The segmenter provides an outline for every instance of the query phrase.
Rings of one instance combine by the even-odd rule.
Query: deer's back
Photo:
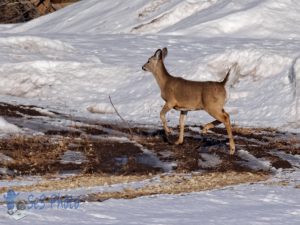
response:
[[[221,83],[217,82],[202,82],[186,80],[178,77],[174,77],[168,81],[165,86],[164,91],[162,91],[162,96],[165,101],[173,104],[175,109],[192,110],[197,110],[204,109],[208,107],[217,107],[220,105],[223,107],[226,97],[226,91],[224,87]]]

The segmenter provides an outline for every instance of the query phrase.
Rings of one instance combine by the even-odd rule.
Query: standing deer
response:
[[[232,134],[229,114],[225,112],[224,107],[226,95],[225,85],[228,79],[230,73],[230,69],[222,82],[211,82],[213,81],[204,82],[192,81],[170,75],[164,65],[164,60],[168,53],[167,47],[162,49],[164,50],[158,49],[155,53],[142,68],[145,71],[152,72],[161,90],[161,96],[164,100],[165,104],[160,112],[160,116],[166,135],[170,134],[171,132],[167,125],[166,118],[166,113],[172,109],[180,110],[180,118],[179,122],[180,126],[180,132],[179,137],[175,144],[182,144],[184,139],[184,122],[188,111],[199,110],[204,110],[217,120],[205,125],[203,129],[203,133],[207,133],[208,130],[222,123],[225,125],[228,134],[230,147],[230,154],[233,155],[235,151],[235,145]]]

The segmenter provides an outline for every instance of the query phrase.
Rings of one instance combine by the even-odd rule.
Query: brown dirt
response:
[[[188,172],[202,170],[213,172],[219,172],[234,171],[238,172],[253,171],[247,167],[241,165],[242,159],[236,155],[232,156],[228,155],[228,147],[225,128],[214,128],[212,133],[202,135],[186,128],[186,136],[184,145],[177,146],[172,144],[178,136],[174,135],[166,137],[162,129],[157,129],[146,127],[131,127],[131,131],[127,128],[118,124],[102,123],[98,126],[92,125],[66,127],[62,129],[50,129],[46,131],[44,136],[15,136],[0,140],[0,151],[13,158],[14,162],[6,163],[9,169],[16,171],[16,175],[28,174],[33,175],[42,175],[50,173],[58,173],[68,170],[78,170],[83,173],[134,174],[145,174],[162,172],[161,168],[143,164],[138,159],[146,156],[142,148],[147,149],[156,154],[162,162],[176,162],[177,166],[173,168],[178,172]],[[285,134],[269,128],[245,128],[233,127],[237,148],[246,150],[255,157],[269,160],[274,168],[291,168],[292,166],[289,162],[273,155],[271,151],[278,150],[293,154],[300,154],[299,141],[293,134],[289,134],[287,139]],[[6,103],[0,103],[0,115],[6,117],[29,118],[33,119],[38,116],[46,116],[35,110],[35,106],[13,105]],[[68,150],[81,151],[89,161],[81,164],[61,164],[60,160],[63,153]],[[212,168],[204,168],[198,160],[206,161],[201,157],[202,153],[218,156],[221,160],[220,164]],[[120,133],[134,141],[124,142],[106,139],[109,135],[107,130]],[[101,137],[100,139],[91,138],[96,136]],[[53,112],[56,116],[60,116],[60,114]]]
[[[4,103],[0,103],[0,114],[1,116],[14,117],[23,117],[24,115],[31,116],[45,116],[36,110],[32,108],[34,108],[34,106],[15,105]]]

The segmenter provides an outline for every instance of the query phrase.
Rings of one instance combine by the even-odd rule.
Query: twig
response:
[[[118,116],[123,122],[124,123],[126,124],[131,136],[132,139],[133,137],[133,132],[131,128],[129,123],[120,115],[113,103],[110,95],[109,94],[109,99],[111,104],[114,109],[114,110]]]

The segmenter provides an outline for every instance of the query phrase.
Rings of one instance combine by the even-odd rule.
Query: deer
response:
[[[168,53],[168,48],[158,49],[141,68],[145,71],[151,72],[156,80],[161,92],[161,96],[165,103],[160,112],[160,117],[166,137],[173,131],[167,126],[166,115],[172,108],[180,112],[179,125],[179,135],[178,140],[174,143],[177,145],[183,144],[184,140],[184,125],[187,114],[189,111],[204,110],[215,119],[215,120],[205,125],[202,130],[202,134],[206,134],[211,129],[220,124],[224,124],[228,134],[230,150],[229,151],[230,155],[235,154],[235,145],[233,137],[229,114],[224,109],[226,98],[226,92],[225,85],[230,74],[230,68],[228,71],[224,79],[220,82],[214,81],[194,81],[185,79],[181,77],[172,76],[167,70],[165,66],[164,61]]]

